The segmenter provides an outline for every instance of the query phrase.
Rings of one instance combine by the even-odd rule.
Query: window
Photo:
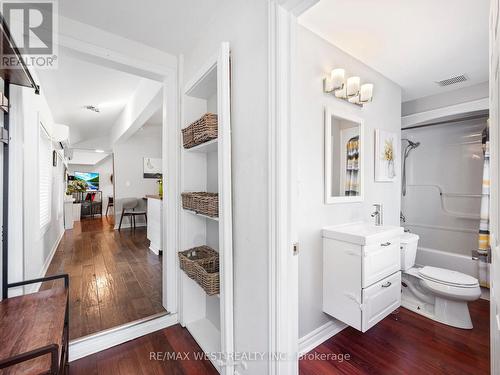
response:
[[[42,124],[40,122],[39,137],[39,187],[40,221],[40,228],[44,228],[49,224],[51,217],[51,182],[52,152],[51,141]]]

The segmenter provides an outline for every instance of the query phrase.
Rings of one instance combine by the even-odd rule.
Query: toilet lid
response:
[[[419,270],[419,275],[423,278],[438,282],[444,283],[449,285],[469,287],[478,285],[478,280],[475,278],[466,274],[459,272],[441,268],[426,266]]]

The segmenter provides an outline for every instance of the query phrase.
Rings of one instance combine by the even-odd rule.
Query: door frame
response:
[[[285,359],[269,361],[269,373],[273,375],[298,374],[298,295],[298,260],[293,255],[293,245],[297,238],[297,231],[294,220],[294,200],[296,196],[296,177],[293,159],[295,155],[292,139],[293,125],[293,113],[295,32],[298,17],[320,0],[270,0],[269,5],[269,184],[269,224],[270,228],[269,245],[269,353],[287,354]],[[490,204],[492,208],[492,245],[493,257],[500,257],[500,247],[497,239],[500,222],[498,187],[500,180],[500,169],[497,152],[493,151],[491,157],[491,180],[493,185]],[[500,313],[500,295],[498,311],[491,305],[491,361],[492,373],[500,372],[500,358],[495,358],[495,346],[500,345],[500,329],[495,321]],[[498,87],[494,88],[490,87],[490,116],[494,105],[494,117],[491,124],[490,139],[492,150],[498,148],[500,133],[498,118],[499,100]],[[491,15],[491,23],[497,25],[499,16],[499,0],[492,0]],[[491,274],[500,274],[500,270],[492,266]],[[493,61],[498,61],[498,47]],[[495,73],[491,66],[490,77]],[[495,103],[491,101],[493,91]]]
[[[294,255],[294,245],[298,237],[294,214],[296,209],[294,203],[297,192],[294,149],[292,141],[294,95],[295,49],[297,18],[320,0],[270,0],[268,15],[269,28],[268,53],[269,77],[268,87],[269,129],[269,161],[268,168],[269,188],[268,192],[269,206],[269,266],[268,270],[269,286],[269,339],[268,343],[270,356],[269,365],[269,375],[289,375],[298,374],[298,331],[298,257]]]
[[[169,251],[170,248],[178,249],[178,235],[179,207],[180,201],[178,192],[179,187],[177,183],[167,184],[167,181],[179,181],[179,172],[178,165],[180,161],[178,142],[177,126],[179,114],[178,97],[177,63],[167,66],[161,66],[137,59],[134,55],[123,55],[67,36],[59,37],[59,48],[73,55],[103,66],[126,72],[163,83],[163,94],[162,107],[163,111],[162,126],[162,158],[166,159],[166,163],[162,163],[163,173],[163,186],[166,186],[166,198],[163,202],[162,218],[163,222],[163,236],[162,241],[164,248],[163,254],[162,281],[162,294],[163,304],[167,311],[172,314],[177,313],[177,260],[175,256],[176,251]]]
[[[500,373],[500,355],[498,354],[500,350],[500,245],[499,240],[500,222],[499,193],[500,175],[499,152],[500,136],[499,121],[500,99],[499,60],[500,56],[499,38],[499,25],[500,0],[490,0],[490,7],[489,32],[489,43],[490,47],[489,56],[489,80],[490,86],[489,99],[490,129],[490,220],[490,248],[491,253],[490,276],[490,341],[491,373],[496,374]]]
[[[167,181],[179,181],[179,170],[178,166],[180,161],[179,144],[179,136],[177,132],[177,125],[179,120],[178,79],[178,65],[176,57],[165,53],[161,56],[161,51],[150,48],[157,57],[170,57],[164,59],[164,65],[140,59],[133,53],[135,48],[139,48],[135,42],[126,40],[116,35],[107,33],[106,38],[102,38],[99,45],[92,41],[83,40],[71,35],[72,29],[71,22],[68,22],[68,33],[60,32],[58,44],[59,50],[66,52],[72,56],[107,67],[126,72],[163,83],[163,99],[162,104],[163,110],[162,133],[162,158],[168,158],[162,167],[164,186],[167,186],[162,214],[163,224],[163,242],[164,250],[162,273],[162,297],[164,306],[169,313],[173,315],[177,313],[178,302],[177,277],[177,260],[173,251],[167,251],[171,248],[177,250],[179,241],[178,232],[179,209],[180,202],[179,195],[179,187],[178,183],[166,184]],[[133,51],[125,54],[114,49],[114,45],[119,45],[124,50]],[[80,34],[83,30],[76,29]]]

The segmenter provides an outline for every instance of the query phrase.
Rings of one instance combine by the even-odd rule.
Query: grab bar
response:
[[[479,194],[470,194],[452,193],[443,193],[445,192],[441,193],[443,196],[452,197],[457,197],[474,198],[480,198],[483,196]]]
[[[451,211],[446,208],[444,200],[444,197],[456,197],[477,198],[481,198],[481,195],[475,194],[450,193],[445,193],[441,187],[441,186],[434,184],[409,184],[408,187],[429,187],[437,189],[439,193],[440,197],[441,208],[444,213],[450,216],[457,217],[457,218],[475,220],[480,220],[480,215],[467,214]]]

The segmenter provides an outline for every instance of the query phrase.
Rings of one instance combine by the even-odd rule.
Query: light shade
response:
[[[374,85],[370,83],[365,83],[367,84],[363,84],[360,89],[360,102],[364,103],[369,102],[372,100],[373,96],[373,91]]]
[[[354,76],[353,77],[349,77],[347,81],[347,96],[349,97],[354,96],[358,94],[360,89],[360,77]]]
[[[338,69],[333,69],[331,72],[331,79],[332,85],[334,90],[343,88],[344,87],[345,79],[345,70],[340,68],[336,68]]]

